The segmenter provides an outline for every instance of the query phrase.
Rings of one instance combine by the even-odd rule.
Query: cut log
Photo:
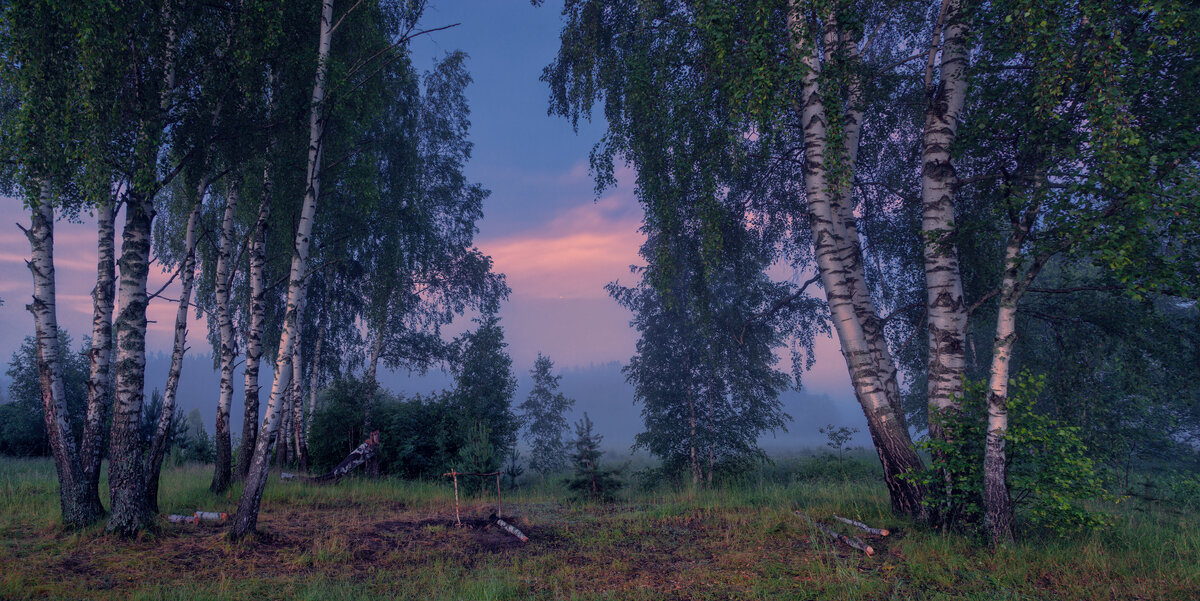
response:
[[[860,539],[853,537],[848,537],[837,532],[825,525],[813,520],[806,515],[798,511],[794,511],[795,514],[803,519],[812,526],[828,536],[849,546],[863,552],[868,556],[872,556],[875,552],[873,548],[865,543]]]
[[[184,515],[172,514],[167,517],[169,522],[174,523],[196,523],[200,520],[193,515]]]
[[[844,523],[858,528],[870,534],[887,537],[890,533],[890,530],[871,527],[862,522],[834,515],[833,518]]]
[[[373,431],[365,441],[355,449],[340,463],[331,471],[322,475],[304,479],[309,482],[320,483],[335,483],[339,481],[352,471],[365,464],[369,459],[377,454],[380,440],[379,431]]]
[[[289,480],[293,480],[297,478],[297,475],[293,473],[281,472],[280,477],[281,480],[285,481]]]
[[[193,514],[196,521],[204,520],[209,521],[224,521],[228,519],[228,514],[223,512],[218,512],[198,511]]]
[[[519,529],[500,518],[492,514],[491,518],[494,523],[501,528],[514,536],[523,543],[528,541],[528,537],[522,533]]]

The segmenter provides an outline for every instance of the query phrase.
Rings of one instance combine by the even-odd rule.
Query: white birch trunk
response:
[[[85,471],[78,452],[75,438],[70,426],[70,417],[66,402],[60,351],[56,307],[56,291],[53,246],[54,215],[47,184],[43,184],[38,204],[32,208],[31,228],[25,231],[31,245],[31,257],[27,264],[33,276],[34,292],[33,301],[26,307],[34,316],[39,377],[41,388],[45,430],[55,462],[60,487],[59,496],[63,522],[68,528],[79,528],[95,522],[103,515],[91,501]]]
[[[107,530],[132,537],[152,521],[145,484],[144,445],[141,437],[140,426],[144,394],[146,313],[148,302],[146,288],[149,270],[154,212],[153,202],[160,185],[156,170],[164,124],[160,115],[167,113],[175,87],[176,33],[174,4],[169,2],[161,6],[160,20],[166,31],[159,59],[163,69],[163,82],[160,92],[160,114],[142,119],[137,145],[142,150],[133,167],[133,180],[125,196],[126,221],[122,236],[117,312],[114,323],[116,334],[116,353],[114,361],[113,408],[111,421],[109,478],[110,510]]]
[[[232,482],[232,448],[229,419],[233,393],[233,371],[237,352],[231,316],[230,295],[232,248],[234,241],[234,218],[240,196],[240,180],[233,176],[228,187],[215,272],[215,296],[220,346],[220,385],[214,439],[216,454],[215,468],[210,490],[217,493],[225,491]]]
[[[111,502],[108,529],[129,537],[146,527],[152,518],[146,495],[143,443],[140,430],[144,391],[146,314],[148,302],[146,289],[151,245],[151,226],[154,215],[152,196],[147,191],[131,191],[125,196],[126,222],[122,237],[117,315],[115,320],[116,346],[114,396],[110,445],[109,481]]]
[[[307,416],[304,433],[307,448],[307,440],[311,435],[311,431],[316,409],[317,391],[319,385],[320,363],[325,335],[324,322],[327,309],[323,308],[317,324],[318,333],[317,340],[313,354],[309,361],[310,369],[309,395],[308,399]]]
[[[186,351],[186,338],[191,295],[195,271],[196,229],[209,180],[205,176],[199,185],[196,204],[189,216],[185,232],[185,253],[181,270],[181,288],[174,329],[172,356],[162,400],[162,406],[147,458],[147,499],[152,511],[157,514],[159,510],[157,501],[162,462],[167,451],[184,355]]]
[[[1036,202],[1019,220],[1014,220],[1013,229],[1006,246],[998,312],[994,336],[987,405],[987,427],[984,462],[984,512],[985,528],[993,545],[1012,540],[1013,504],[1007,486],[1006,438],[1008,426],[1007,401],[1012,353],[1016,340],[1016,317],[1018,304],[1027,286],[1036,277],[1045,261],[1045,256],[1035,259],[1021,272],[1028,258],[1023,256],[1023,246],[1031,229],[1040,205]]]
[[[291,362],[295,333],[299,326],[298,315],[304,304],[307,290],[305,280],[308,264],[310,240],[320,187],[321,145],[324,129],[323,115],[326,79],[332,35],[333,0],[323,0],[320,28],[317,65],[310,111],[310,133],[306,191],[300,219],[297,230],[291,269],[284,326],[280,341],[272,390],[243,493],[239,501],[237,513],[229,534],[231,539],[238,539],[255,531],[262,493],[267,480],[271,438],[277,434],[281,405],[292,375]]]
[[[920,489],[899,477],[922,467],[900,413],[894,366],[878,332],[871,331],[874,309],[861,300],[866,294],[857,245],[857,234],[837,199],[839,188],[844,185],[830,178],[828,162],[831,149],[827,139],[825,106],[820,85],[820,53],[807,25],[800,2],[793,1],[788,21],[793,33],[797,56],[805,68],[802,95],[798,106],[804,138],[804,179],[815,255],[834,325],[858,400],[864,411],[872,438],[881,461],[894,510],[916,516],[922,513]],[[845,240],[852,232],[855,238],[852,243]]]
[[[235,472],[236,479],[242,480],[246,477],[258,433],[260,390],[260,363],[262,355],[262,337],[265,324],[265,237],[270,210],[269,199],[271,192],[269,166],[264,172],[264,183],[263,198],[260,204],[249,256],[250,301],[249,312],[250,321],[246,339],[246,357],[244,371],[244,410],[242,435]]]
[[[966,366],[966,331],[968,319],[954,238],[955,225],[955,188],[957,181],[950,154],[966,94],[967,26],[961,13],[961,0],[949,0],[944,16],[945,21],[939,81],[934,86],[931,60],[926,77],[929,87],[922,143],[922,225],[928,333],[928,380],[927,387],[930,435],[935,439],[944,439],[945,435],[936,417],[948,411],[957,413],[963,388],[962,380]],[[937,35],[931,53],[935,52]]]
[[[296,340],[293,346],[293,359],[292,363],[293,375],[291,383],[292,399],[291,436],[293,453],[292,454],[300,471],[307,471],[307,448],[304,433],[303,362],[302,342],[303,338],[303,329],[299,324],[296,333]],[[302,325],[302,314],[296,318]]]
[[[91,348],[89,352],[88,406],[83,439],[81,443],[81,458],[87,479],[88,493],[99,515],[104,512],[99,496],[99,482],[104,446],[104,426],[111,403],[111,372],[114,298],[115,294],[115,208],[111,203],[97,207],[98,252],[96,285],[93,291],[93,327]]]

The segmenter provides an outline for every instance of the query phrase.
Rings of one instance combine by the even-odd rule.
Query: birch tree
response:
[[[963,391],[963,379],[966,367],[966,333],[968,316],[955,241],[955,187],[957,183],[951,153],[966,97],[968,57],[967,38],[969,14],[960,0],[944,0],[934,30],[925,69],[924,87],[928,98],[922,135],[921,195],[928,349],[927,388],[930,435],[937,440],[945,437],[935,416],[956,410]]]
[[[83,119],[73,128],[72,116],[83,104],[75,79],[81,50],[76,38],[75,5],[31,1],[7,3],[4,8],[3,75],[0,79],[9,107],[3,116],[1,147],[5,154],[4,192],[21,197],[32,214],[29,228],[21,227],[30,243],[31,257],[27,263],[33,277],[33,300],[27,307],[34,316],[37,360],[45,429],[58,476],[60,509],[64,525],[70,528],[84,527],[100,519],[104,512],[98,498],[98,458],[102,437],[99,425],[103,418],[104,390],[97,387],[89,397],[88,419],[80,441],[69,426],[73,418],[66,401],[60,350],[54,259],[54,225],[56,208],[71,214],[87,199],[87,189],[77,185],[81,172],[77,165],[83,163],[74,152],[89,140],[91,120]],[[98,266],[97,317],[95,325],[103,332],[105,290],[100,284],[104,274],[103,252]],[[103,223],[111,223],[112,208],[101,215],[101,245],[104,239]]]
[[[989,197],[1006,236],[998,241],[999,259],[996,287],[989,293],[997,302],[990,367],[988,371],[987,438],[984,462],[985,527],[994,545],[1010,540],[1013,533],[1013,503],[1008,490],[1006,440],[1008,428],[1007,401],[1020,306],[1043,270],[1058,255],[1082,259],[1103,265],[1135,291],[1162,290],[1188,294],[1195,291],[1194,270],[1178,269],[1194,260],[1192,227],[1196,202],[1194,191],[1196,152],[1196,73],[1186,58],[1198,46],[1196,32],[1181,25],[1197,15],[1195,6],[1169,2],[1148,13],[1139,6],[1084,1],[1048,5],[1021,2],[1000,4],[979,13],[989,24],[982,59],[989,66],[1020,64],[1024,69],[994,69],[980,82],[986,91],[972,114],[978,115],[980,129],[971,135],[972,194]],[[983,128],[1016,127],[1013,137],[983,136]],[[1129,265],[1140,262],[1136,276]]]
[[[678,206],[705,198],[659,196],[641,184],[647,170],[661,170],[670,163],[647,152],[627,154],[639,137],[649,139],[666,126],[697,134],[704,130],[687,124],[694,112],[660,112],[663,98],[700,88],[703,98],[722,98],[707,125],[735,138],[744,137],[775,158],[760,189],[778,193],[755,193],[761,203],[756,209],[780,219],[774,231],[787,233],[796,265],[816,266],[827,307],[882,465],[895,510],[916,515],[923,513],[921,490],[901,476],[922,466],[906,426],[895,362],[887,342],[882,315],[867,280],[853,188],[864,116],[866,76],[895,56],[895,49],[879,45],[880,38],[899,39],[906,24],[879,7],[837,3],[708,3],[670,2],[650,7],[634,2],[569,1],[559,57],[545,72],[552,88],[551,110],[575,119],[586,116],[594,104],[603,103],[609,133],[593,155],[609,161],[618,154],[639,169],[639,197],[649,200],[648,215],[669,217]],[[747,154],[736,144],[712,147],[711,153],[727,152],[725,162],[741,167]],[[612,171],[602,162],[598,183],[605,184]],[[709,188],[717,190],[722,183],[718,178]],[[652,228],[671,227],[650,221]]]
[[[275,365],[274,378],[268,403],[246,477],[246,482],[229,535],[231,539],[238,539],[255,531],[261,497],[267,479],[271,441],[277,436],[283,407],[283,396],[287,393],[292,375],[293,347],[299,325],[298,319],[305,301],[306,286],[304,281],[307,272],[310,240],[321,183],[322,144],[325,126],[325,108],[326,84],[334,25],[333,18],[333,0],[322,0],[317,49],[316,71],[313,80],[309,120],[309,139],[306,187],[300,220],[297,228],[287,295],[287,307]]]

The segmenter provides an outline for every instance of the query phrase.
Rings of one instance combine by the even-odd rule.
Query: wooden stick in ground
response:
[[[528,537],[515,527],[497,516],[492,516],[493,521],[500,527],[514,536],[523,543],[528,541]]]
[[[453,476],[455,497],[456,521],[456,525],[461,526],[462,525],[460,517],[459,502],[459,498],[457,482],[457,472],[452,470],[451,475]]]
[[[798,511],[793,512],[811,525],[833,539],[840,541],[849,546],[863,552],[868,556],[872,556],[875,553],[873,548],[857,538],[847,537],[831,529],[827,526],[813,520],[806,515]]]
[[[890,530],[870,527],[864,523],[835,515],[832,517],[837,520],[860,529],[870,534],[887,537],[890,533]]]

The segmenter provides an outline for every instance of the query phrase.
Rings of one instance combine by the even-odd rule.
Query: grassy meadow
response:
[[[630,488],[613,504],[573,501],[556,482],[534,483],[504,491],[503,514],[531,538],[524,545],[486,521],[495,508],[495,491],[463,500],[462,527],[455,525],[453,488],[447,483],[352,479],[329,487],[272,478],[264,496],[257,539],[231,544],[218,524],[170,524],[163,519],[156,530],[132,541],[106,535],[101,524],[78,533],[61,530],[53,463],[46,459],[0,459],[0,599],[293,599],[318,600],[383,599],[955,599],[988,601],[1010,599],[1200,599],[1200,515],[1129,498],[1103,508],[1114,516],[1114,526],[1063,540],[1028,532],[1018,542],[993,552],[969,536],[928,530],[892,516],[883,485],[864,456],[839,463],[821,456],[781,460],[715,490],[694,491],[686,487]],[[164,471],[160,504],[164,514],[234,510],[240,488],[219,496],[209,494],[210,466],[188,465]],[[877,552],[870,557],[828,538],[793,514],[796,509],[828,524],[835,513],[894,530],[890,537],[864,536]]]

